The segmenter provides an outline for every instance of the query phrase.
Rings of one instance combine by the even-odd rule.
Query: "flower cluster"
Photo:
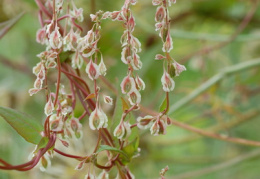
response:
[[[129,6],[137,4],[135,0],[126,0],[120,11],[113,11],[111,14],[111,19],[115,21],[115,20],[120,21],[124,23],[124,27],[125,29],[122,35],[120,40],[122,48],[121,57],[121,61],[128,66],[127,74],[123,79],[121,83],[121,89],[122,93],[128,95],[128,100],[131,106],[130,110],[128,109],[126,114],[125,111],[122,115],[121,121],[114,131],[114,134],[117,138],[122,140],[127,138],[131,132],[130,125],[128,121],[124,121],[127,114],[133,110],[138,110],[138,105],[141,101],[141,97],[140,90],[145,90],[145,84],[143,80],[135,73],[135,70],[140,70],[142,67],[142,63],[138,54],[141,50],[141,43],[133,34],[136,23],[135,24],[135,19]]]
[[[136,72],[142,68],[142,63],[138,54],[141,52],[141,42],[133,35],[136,23],[130,7],[136,4],[136,0],[126,0],[120,11],[107,12],[99,11],[89,16],[93,24],[92,28],[83,36],[83,28],[79,25],[83,20],[83,9],[75,7],[74,0],[67,1],[66,6],[63,0],[50,0],[40,1],[36,0],[40,9],[39,16],[42,27],[37,31],[36,40],[40,44],[45,45],[46,49],[37,56],[40,60],[33,69],[33,72],[36,76],[34,87],[29,90],[31,96],[42,90],[45,90],[46,100],[44,111],[46,117],[44,125],[43,137],[48,139],[48,145],[33,160],[41,158],[42,167],[46,168],[50,161],[45,154],[49,149],[49,153],[56,152],[67,157],[74,158],[80,161],[76,169],[82,169],[85,163],[90,163],[103,170],[100,174],[98,178],[109,178],[108,173],[111,168],[116,165],[119,171],[116,178],[121,178],[134,179],[133,175],[127,167],[122,161],[120,154],[115,155],[116,151],[124,149],[131,141],[128,141],[132,128],[137,127],[141,129],[149,129],[152,135],[166,134],[166,126],[171,125],[171,120],[167,117],[167,112],[169,108],[169,92],[173,90],[176,85],[172,77],[179,76],[182,71],[187,70],[184,66],[179,64],[170,56],[170,52],[173,48],[173,44],[170,29],[170,20],[168,8],[176,0],[153,0],[153,5],[158,6],[155,14],[156,28],[163,42],[163,46],[162,50],[164,54],[157,54],[155,58],[157,60],[163,61],[164,72],[161,78],[162,85],[166,95],[164,102],[166,104],[160,113],[155,116],[148,115],[144,117],[138,117],[135,124],[131,125],[128,117],[132,111],[140,109],[141,95],[140,91],[145,89],[145,83]],[[101,37],[101,22],[106,19],[123,22],[124,31],[120,40],[122,49],[121,54],[121,60],[127,67],[127,73],[120,83],[121,91],[129,101],[125,100],[122,96],[123,111],[118,125],[113,130],[114,138],[107,128],[110,122],[108,117],[102,108],[102,103],[113,105],[113,99],[109,96],[105,95],[99,84],[100,79],[104,80],[107,70],[102,53],[98,44]],[[98,138],[96,146],[92,154],[88,156],[76,156],[67,154],[60,151],[53,147],[58,138],[64,146],[69,147],[69,139],[82,139],[82,125],[80,121],[88,116],[88,126],[94,132],[98,132]],[[107,146],[107,151],[108,160],[105,166],[97,165],[97,156],[102,143]],[[57,73],[56,92],[52,91],[52,87],[49,83],[48,74],[54,70],[55,68]],[[78,117],[74,112],[78,100],[83,106],[84,110]],[[95,178],[95,172],[89,172],[84,178]],[[88,80],[83,79],[80,69],[85,68],[85,75]],[[68,80],[69,85],[62,79],[61,74]],[[139,150],[137,148],[134,154],[138,154]],[[120,139],[118,143],[113,139]],[[42,12],[46,17],[45,21]],[[60,22],[65,19],[65,23]],[[103,95],[103,100],[99,99]],[[88,87],[90,83],[92,88]],[[109,152],[109,149],[115,152]]]

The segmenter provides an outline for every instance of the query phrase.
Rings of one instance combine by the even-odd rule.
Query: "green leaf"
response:
[[[96,153],[98,153],[104,151],[104,150],[116,152],[122,154],[124,157],[129,158],[127,154],[123,151],[113,147],[106,145],[100,145],[100,146]]]
[[[13,109],[4,107],[0,107],[0,117],[1,117],[15,129],[19,135],[20,135],[27,141],[34,144],[39,144],[39,141],[40,143],[42,137],[39,133],[43,131],[43,126],[38,123],[37,120],[33,119],[34,118],[27,116],[29,115],[24,114]]]
[[[128,158],[123,157],[125,156],[120,155],[121,161],[122,159],[123,164],[125,164],[129,163],[134,155],[138,154],[139,138],[140,137],[136,137],[136,138],[122,149],[122,151],[123,151],[127,154]]]
[[[35,149],[34,153],[37,153],[40,149],[45,148],[49,141],[49,138],[45,137],[42,137],[42,138],[37,146],[36,151]]]
[[[163,102],[162,102],[159,108],[160,113],[161,112],[165,110],[167,106],[167,99],[166,96]],[[166,114],[168,111],[167,109]]]

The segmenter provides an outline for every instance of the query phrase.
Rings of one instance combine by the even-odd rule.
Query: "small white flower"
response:
[[[175,86],[175,83],[168,73],[165,71],[164,72],[164,73],[161,79],[161,81],[163,86],[163,90],[166,92],[174,91],[173,90]]]
[[[86,68],[86,72],[91,80],[97,79],[98,78],[100,74],[99,69],[97,65],[98,64],[93,63],[91,59],[90,61],[87,65]]]

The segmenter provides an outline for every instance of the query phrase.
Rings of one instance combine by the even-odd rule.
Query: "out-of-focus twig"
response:
[[[189,54],[182,59],[180,60],[182,64],[183,63],[187,62],[190,58],[199,55],[204,55],[210,53],[212,51],[217,50],[227,45],[236,39],[236,38],[246,27],[249,23],[250,21],[253,17],[257,9],[258,5],[257,1],[253,1],[255,2],[252,2],[252,6],[248,13],[243,20],[237,29],[230,37],[227,41],[221,42],[213,46],[209,47],[205,47],[197,51],[190,54]]]
[[[246,153],[242,155],[240,155],[230,160],[212,166],[197,170],[193,171],[191,171],[172,177],[175,179],[183,179],[199,177],[204,175],[207,174],[218,171],[218,170],[227,169],[227,168],[237,164],[239,164],[239,163],[252,158],[257,157],[260,155],[260,150],[259,149]]]
[[[12,69],[14,69],[30,76],[34,78],[34,76],[32,72],[31,71],[28,66],[21,64],[15,63],[5,57],[1,55],[0,56],[0,63]]]
[[[197,88],[192,92],[188,95],[184,97],[171,106],[168,113],[169,115],[176,111],[187,104],[199,95],[201,94],[212,86],[220,81],[229,75],[231,75],[244,70],[251,68],[260,66],[260,60],[259,58],[257,59],[244,62],[238,64],[224,69],[219,73],[214,76]]]
[[[21,13],[15,17],[5,22],[0,23],[0,39],[16,24],[21,18],[24,14],[24,12]]]

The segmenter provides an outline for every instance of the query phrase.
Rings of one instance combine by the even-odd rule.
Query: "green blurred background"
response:
[[[170,96],[172,106],[182,99],[223,69],[258,58],[260,54],[260,9],[257,9],[249,23],[236,39],[222,47],[203,54],[189,55],[205,47],[210,47],[226,42],[239,27],[246,15],[252,11],[252,6],[256,6],[253,1],[233,0],[177,0],[177,4],[170,6],[171,25],[174,44],[174,48],[171,54],[174,59],[186,66],[187,70],[175,79],[176,87]],[[166,178],[181,179],[187,178],[208,179],[260,179],[260,149],[256,147],[241,145],[201,136],[173,125],[167,128],[167,135],[154,137],[148,132],[141,133],[140,144],[141,154],[138,158],[134,158],[129,166],[137,179],[150,179],[159,178],[159,171],[167,165],[171,169],[166,173]],[[260,70],[259,65],[252,68],[237,72],[225,77],[191,101],[174,111],[170,116],[177,120],[196,127],[228,136],[236,137],[259,141],[260,113]],[[31,69],[40,60],[35,56],[45,48],[35,42],[36,31],[40,27],[37,17],[37,7],[33,0],[0,0],[0,23],[10,19],[23,11],[27,12],[19,21],[0,41],[0,105],[17,109],[33,116],[41,122],[44,118],[44,94],[40,93],[30,97],[27,90],[33,86],[35,78],[32,74]],[[157,112],[162,99],[163,93],[160,80],[162,73],[162,63],[154,60],[154,55],[161,52],[162,43],[154,29],[154,15],[156,7],[152,6],[151,0],[139,0],[136,6],[131,7],[137,23],[133,34],[140,39],[143,49],[140,56],[143,63],[143,67],[139,74],[146,84],[146,89],[142,94],[142,105]],[[106,20],[102,24],[102,37],[99,45],[108,68],[107,79],[111,81],[121,80],[126,73],[127,67],[121,63],[120,56],[121,52],[120,39],[123,29],[121,23]],[[33,178],[48,179],[57,178],[70,179],[83,178],[87,171],[87,166],[81,171],[73,170],[78,163],[71,159],[64,159],[56,154],[52,162],[52,166],[47,172],[42,172],[37,168],[28,172],[0,171],[0,179]],[[34,146],[26,142],[4,121],[0,119],[0,158],[4,159],[13,164],[19,164],[28,160],[29,153],[33,150]],[[95,10],[90,10],[90,0],[77,0],[76,4],[84,9],[85,20],[82,24],[86,32],[89,28],[89,13],[98,10],[109,11],[120,10],[124,0],[95,0]],[[96,137],[84,125],[83,130],[86,141],[71,146],[67,153],[73,152],[84,154]],[[115,96],[107,90],[108,94]],[[56,80],[54,72],[53,79]],[[110,108],[106,110],[113,112]]]

